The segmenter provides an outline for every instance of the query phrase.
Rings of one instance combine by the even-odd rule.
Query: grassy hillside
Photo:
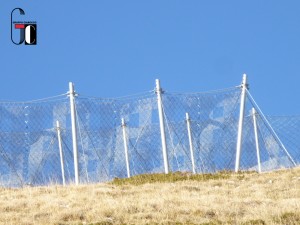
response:
[[[168,175],[158,174],[137,176],[130,179],[117,179],[110,183],[62,187],[58,186],[44,187],[28,187],[21,189],[14,189],[0,188],[0,224],[21,224],[25,225],[42,224],[85,224],[89,225],[132,224],[172,224],[176,225],[185,224],[241,224],[245,225],[256,224],[300,224],[300,168],[263,174],[251,173],[234,174],[225,172],[212,175],[195,175],[180,173],[176,173]]]

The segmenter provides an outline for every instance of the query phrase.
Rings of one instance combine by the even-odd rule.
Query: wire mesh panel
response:
[[[147,93],[138,97],[116,99],[78,98],[76,102],[76,108],[78,119],[79,134],[81,141],[79,142],[81,177],[83,182],[93,181],[93,182],[109,180],[115,177],[123,177],[127,176],[124,146],[121,123],[122,117],[126,122],[126,127],[129,143],[129,162],[132,175],[144,173],[162,172],[162,164],[160,148],[159,129],[157,115],[157,107],[156,96],[152,93]]]
[[[241,157],[241,170],[258,170],[258,164],[261,163],[261,171],[270,171],[279,169],[284,168],[291,168],[295,165],[293,157],[290,157],[290,150],[285,148],[284,144],[278,137],[276,133],[267,119],[262,113],[254,101],[250,93],[248,91],[247,99],[247,103],[245,109],[246,114],[245,115],[243,134],[242,150]],[[257,108],[258,113],[254,115],[256,117],[257,123],[258,142],[259,152],[257,152],[257,148],[255,143],[254,122],[252,111],[252,108]],[[258,160],[260,159],[260,163]]]
[[[280,139],[283,143],[298,166],[299,164],[300,166],[300,137],[299,139],[300,131],[300,116],[268,116],[267,118],[270,122],[275,131],[278,135]]]
[[[177,94],[167,93],[163,95],[163,103],[166,121],[169,156],[169,161],[173,172],[179,170],[186,171],[191,171],[191,154],[190,156],[187,134],[187,129],[185,119],[185,112],[189,113],[191,120],[191,129],[194,146],[195,163],[197,168],[196,172],[214,172],[219,170],[232,169],[234,161],[237,128],[238,112],[239,108],[240,90],[238,87],[229,89],[204,93],[188,94]]]
[[[2,185],[7,186],[40,185],[47,183],[53,183],[60,182],[60,174],[59,155],[56,132],[54,128],[56,120],[64,121],[67,123],[69,115],[66,98],[54,101],[40,102],[10,103],[8,102],[0,104],[0,172],[0,181]]]
[[[122,164],[118,161],[123,158],[120,155],[121,153],[117,146],[121,146],[121,136],[120,121],[118,113],[118,102],[114,100],[110,100],[102,101],[95,99],[78,98],[76,101],[76,111],[78,127],[78,140],[79,162],[80,176],[81,182],[90,182],[105,181],[115,177],[122,177],[126,174],[122,172]]]

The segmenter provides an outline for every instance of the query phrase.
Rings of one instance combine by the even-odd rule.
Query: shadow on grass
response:
[[[185,223],[179,222],[157,223],[148,223],[147,225],[196,225],[238,225],[236,224],[245,225],[264,225],[268,224],[263,220],[259,219],[255,220],[250,220],[245,222],[239,223],[233,221],[229,222],[222,222],[217,220],[206,223],[199,223],[183,222]],[[300,223],[300,215],[299,215],[295,213],[285,213],[280,216],[275,218],[274,219],[275,224],[299,225]],[[109,222],[100,222],[96,223],[88,224],[89,225],[113,225],[113,223]],[[119,224],[122,225],[136,225],[134,224]]]
[[[118,185],[124,185],[128,184],[133,185],[140,185],[148,183],[170,183],[182,181],[198,181],[219,180],[228,179],[232,177],[234,177],[240,179],[244,179],[245,175],[245,174],[254,173],[256,172],[244,172],[234,173],[230,171],[222,171],[217,173],[211,174],[195,174],[179,172],[172,173],[166,174],[143,174],[134,176],[130,178],[115,178],[111,183],[111,184]]]
[[[277,218],[274,218],[274,221],[279,224],[297,225],[299,225],[300,223],[300,215],[292,212],[288,212],[283,214]]]

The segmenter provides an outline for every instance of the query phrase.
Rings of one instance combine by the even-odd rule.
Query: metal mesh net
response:
[[[127,177],[129,168],[131,175],[150,173],[161,173],[165,171],[162,149],[157,97],[156,92],[152,91],[129,97],[109,99],[80,96],[76,97],[75,105],[77,132],[79,179],[81,183],[101,182],[110,180],[116,177]],[[44,185],[62,183],[62,176],[56,122],[60,122],[65,178],[67,183],[74,183],[74,165],[72,141],[70,102],[67,96],[41,101],[17,103],[18,102],[0,102],[0,185],[5,186]],[[165,130],[169,171],[175,171],[206,173],[211,173],[222,170],[234,170],[236,159],[236,149],[241,92],[241,87],[237,87],[217,91],[187,94],[166,92],[162,94],[162,105]],[[265,117],[247,91],[240,163],[240,170],[257,170],[260,163],[262,172],[299,165],[300,161],[299,149],[300,145],[297,136],[300,132],[300,117]],[[253,107],[257,109],[256,117],[258,151],[255,137],[253,115],[250,111]],[[124,133],[127,142],[128,152],[125,151]],[[122,118],[126,121],[123,127],[121,123]],[[188,133],[188,122],[190,126],[190,137]],[[126,153],[128,157],[128,168],[126,159]],[[189,120],[185,119],[188,112]],[[189,141],[191,139],[192,149]]]

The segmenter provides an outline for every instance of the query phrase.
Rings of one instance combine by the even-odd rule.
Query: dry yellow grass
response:
[[[24,225],[59,224],[206,224],[300,224],[300,168],[296,169],[263,174],[252,173],[239,176],[233,174],[226,178],[198,181],[189,180],[176,182],[158,183],[149,183],[139,185],[127,184],[118,185],[110,183],[62,187],[58,186],[44,187],[28,187],[20,189],[14,189],[0,188],[0,224]]]

